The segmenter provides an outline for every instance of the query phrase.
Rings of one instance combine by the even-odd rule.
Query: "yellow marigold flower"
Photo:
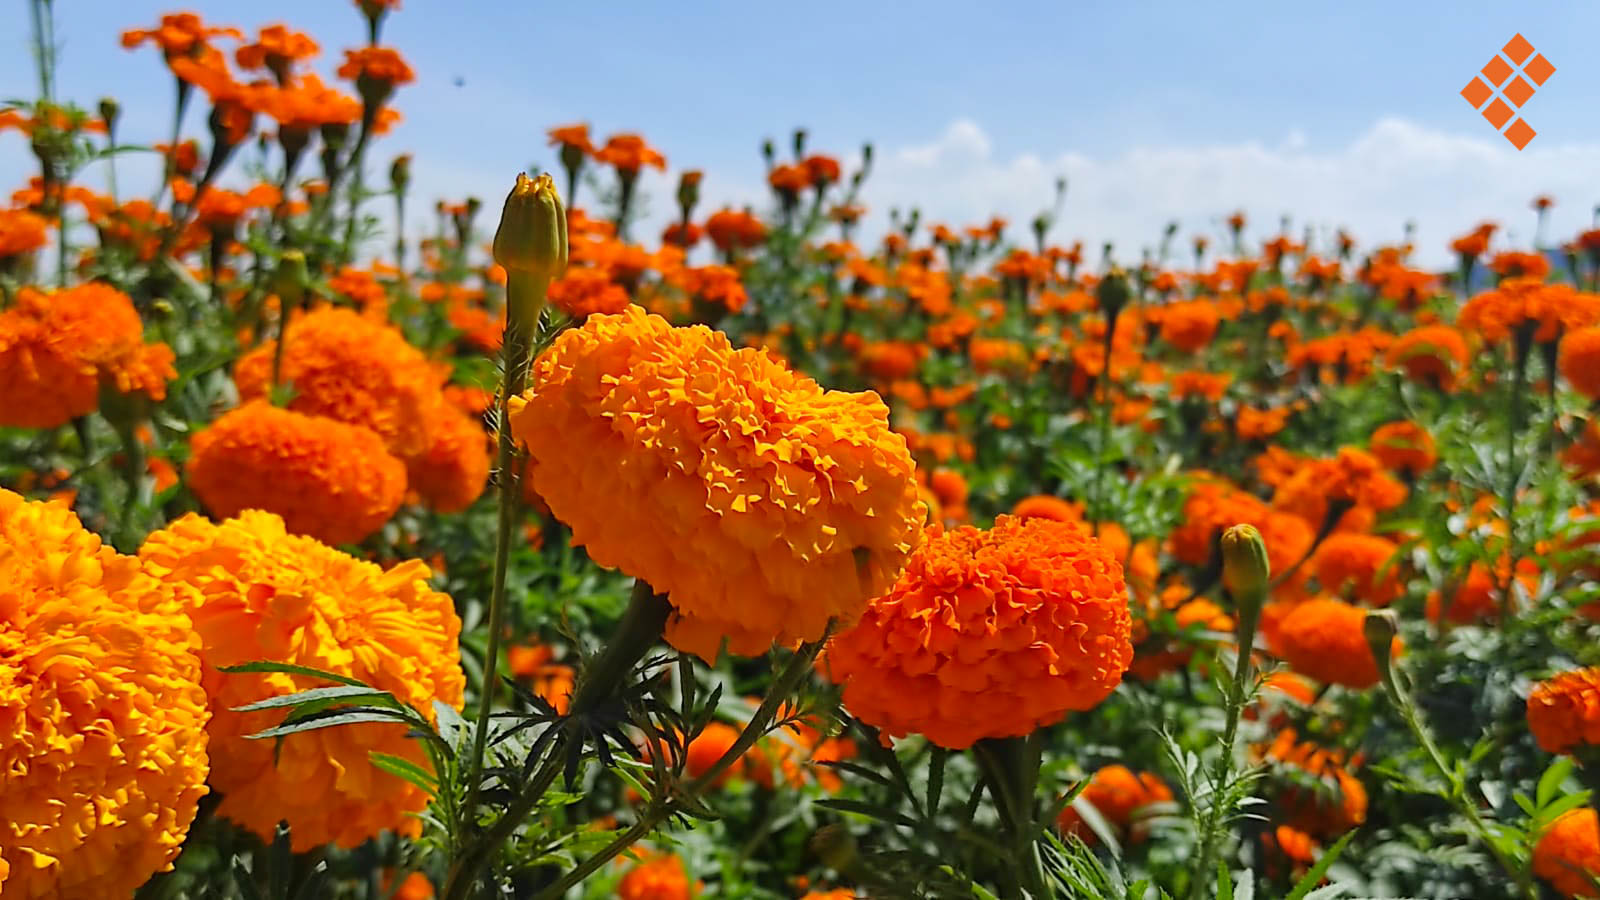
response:
[[[439,410],[444,404],[441,380],[421,351],[409,344],[399,330],[344,308],[322,308],[290,320],[281,366],[281,379],[293,386],[294,395],[287,408],[365,427],[377,433],[392,454],[405,460],[427,454]],[[241,400],[265,399],[270,390],[275,341],[266,342],[238,359],[234,373]]]
[[[1113,691],[1133,659],[1127,590],[1120,562],[1080,524],[1001,516],[990,531],[967,527],[947,532],[933,529],[890,591],[872,602],[858,626],[835,637],[820,665],[829,678],[844,685],[843,701],[852,714],[893,737],[918,732],[939,746],[963,750],[982,738],[1018,736],[1060,721],[1068,711],[1091,709]]]
[[[142,392],[157,402],[165,398],[166,382],[176,376],[171,349],[162,343],[144,344],[142,323],[128,296],[101,283],[90,283],[48,294],[30,288],[20,291],[13,306],[0,314],[0,425],[33,428],[52,428],[97,410],[102,381],[121,393]]]
[[[189,486],[211,514],[227,518],[248,509],[264,509],[281,516],[291,531],[334,544],[360,542],[387,522],[399,506],[406,488],[406,466],[387,452],[378,436],[366,428],[276,408],[257,400],[225,414],[193,437],[186,477]]]
[[[210,783],[224,796],[217,812],[269,841],[279,820],[289,822],[295,852],[330,842],[351,848],[385,830],[417,835],[420,822],[409,814],[423,810],[428,799],[416,786],[372,767],[369,753],[382,751],[426,766],[424,754],[400,724],[364,723],[293,735],[285,738],[275,765],[273,741],[243,737],[280,724],[282,711],[234,712],[234,707],[323,685],[314,679],[280,674],[224,674],[219,668],[256,661],[292,663],[350,676],[388,692],[432,718],[435,699],[460,709],[464,685],[457,647],[461,625],[449,596],[428,588],[429,568],[419,560],[408,560],[387,571],[305,537],[289,534],[277,515],[253,510],[218,525],[192,514],[151,535],[139,552],[147,572],[169,583],[184,585],[201,646],[202,679],[214,713],[208,730],[215,759]]]
[[[853,625],[871,598],[887,590],[917,542],[925,515],[905,440],[888,429],[887,408],[876,394],[828,391],[755,349],[734,350],[725,335],[702,326],[678,328],[635,307],[616,315],[595,315],[562,335],[535,363],[531,390],[510,402],[514,436],[529,450],[532,485],[596,562],[642,579],[667,596],[675,610],[666,631],[672,645],[710,660],[725,637],[733,654],[757,655],[776,642],[819,639],[831,617]]]
[[[153,874],[171,867],[206,791],[208,715],[192,627],[172,588],[142,573],[136,559],[119,555],[86,530],[66,505],[28,501],[0,489],[0,786],[0,891],[7,899],[127,897]]]

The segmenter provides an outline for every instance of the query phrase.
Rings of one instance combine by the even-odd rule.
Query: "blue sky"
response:
[[[412,151],[420,200],[478,194],[492,207],[520,166],[555,162],[542,137],[549,126],[587,120],[598,134],[637,130],[665,153],[672,169],[702,168],[708,202],[764,202],[758,144],[805,125],[813,148],[849,158],[870,138],[881,162],[866,195],[879,221],[889,206],[923,205],[929,217],[959,224],[1001,212],[1021,239],[1026,220],[1049,203],[1054,175],[1065,171],[1072,183],[1056,239],[1116,240],[1130,257],[1171,219],[1204,231],[1237,206],[1265,233],[1285,214],[1318,227],[1349,226],[1368,243],[1398,239],[1404,220],[1415,220],[1424,261],[1443,263],[1442,242],[1485,218],[1501,220],[1523,244],[1532,238],[1527,202],[1538,191],[1557,197],[1552,237],[1586,226],[1600,194],[1600,68],[1591,45],[1600,30],[1600,5],[1592,3],[1308,4],[1005,4],[816,2],[778,7],[738,2],[638,5],[622,16],[614,4],[406,1],[383,35],[412,61],[420,80],[397,97],[406,123],[377,147],[377,159]],[[155,50],[122,51],[116,35],[177,7],[134,0],[57,0],[61,95],[88,103],[109,92],[123,100],[129,140],[160,140],[169,114],[172,86]],[[1512,149],[1456,94],[1497,48],[1521,31],[1558,69],[1523,110],[1540,135],[1522,152]],[[190,3],[204,18],[251,28],[280,21],[313,34],[324,46],[323,70],[364,36],[355,4],[335,0],[280,0],[271,4]],[[35,81],[24,27],[0,40],[0,97],[29,93]],[[32,164],[23,141],[0,135],[0,186],[20,183]],[[669,181],[655,178],[644,185],[659,216],[671,205]],[[188,132],[203,133],[203,111],[195,111]]]

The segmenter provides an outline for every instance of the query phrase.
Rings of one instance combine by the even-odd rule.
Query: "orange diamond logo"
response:
[[[1501,49],[1460,92],[1461,96],[1518,150],[1523,149],[1536,135],[1536,131],[1515,112],[1525,105],[1555,72],[1555,66],[1521,34],[1517,33]]]

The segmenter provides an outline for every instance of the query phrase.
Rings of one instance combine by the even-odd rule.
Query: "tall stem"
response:
[[[1508,621],[1512,608],[1517,550],[1516,542],[1517,538],[1515,509],[1517,489],[1520,480],[1516,457],[1516,447],[1523,425],[1528,362],[1531,354],[1536,322],[1527,322],[1518,326],[1514,336],[1514,365],[1507,432],[1506,459],[1507,471],[1503,502],[1507,544],[1507,566],[1500,594],[1500,614],[1502,623]],[[1556,375],[1553,371],[1550,376],[1553,381]]]
[[[973,746],[973,752],[1011,843],[1015,868],[1005,870],[1003,896],[1009,898],[1027,896],[1040,900],[1051,897],[1035,839],[1038,831],[1034,801],[1042,755],[1042,732],[1036,731],[1026,737],[994,738],[981,740]]]

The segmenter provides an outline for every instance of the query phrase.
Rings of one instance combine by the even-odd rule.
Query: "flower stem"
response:
[[[1045,878],[1035,838],[1039,829],[1034,801],[1042,755],[1042,731],[1037,730],[1026,737],[992,738],[982,740],[973,745],[974,755],[996,805],[996,809],[1012,843],[1015,870],[1005,870],[1003,897],[1029,896],[1039,900],[1052,896]]]

